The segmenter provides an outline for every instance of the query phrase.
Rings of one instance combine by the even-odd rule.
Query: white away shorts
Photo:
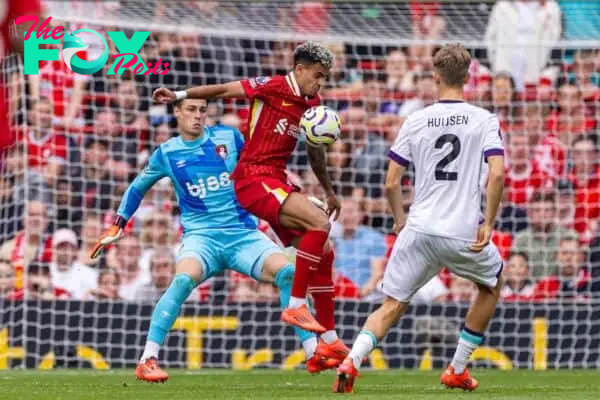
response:
[[[380,288],[383,293],[399,301],[409,301],[416,292],[445,266],[449,268],[454,274],[489,287],[495,287],[503,267],[503,261],[495,245],[491,243],[478,253],[471,252],[468,247],[474,243],[463,240],[431,235],[405,227],[398,236],[395,242]]]

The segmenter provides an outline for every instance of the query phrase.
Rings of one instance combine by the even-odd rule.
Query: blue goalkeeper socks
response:
[[[162,346],[169,331],[179,315],[182,305],[196,286],[198,285],[188,274],[177,274],[166,291],[162,296],[156,305],[152,314],[151,321],[147,341],[155,343]]]
[[[275,284],[279,289],[280,303],[283,308],[287,307],[291,294],[291,290],[295,268],[292,264],[288,264],[280,270],[277,273],[275,277]],[[316,346],[316,336],[314,333],[306,331],[296,327],[294,327],[295,332],[303,344],[308,340],[314,338],[315,348]],[[305,345],[305,350],[307,354],[307,358],[310,358],[312,355],[310,350],[307,350]],[[312,341],[307,343],[312,343]]]

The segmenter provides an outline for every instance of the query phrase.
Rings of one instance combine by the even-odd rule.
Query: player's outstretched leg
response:
[[[355,378],[359,376],[359,369],[363,360],[375,347],[380,339],[384,337],[392,326],[396,325],[408,306],[408,302],[401,302],[390,297],[387,297],[381,306],[369,316],[363,328],[356,339],[348,356],[337,369],[337,373],[332,390],[336,393],[352,393],[353,391]]]
[[[149,382],[165,382],[168,378],[168,374],[158,366],[158,356],[160,348],[164,343],[166,337],[172,326],[179,315],[182,305],[197,285],[200,280],[202,268],[200,263],[197,260],[188,258],[181,261],[177,267],[177,273],[166,292],[162,296],[156,305],[152,314],[150,326],[144,351],[136,369],[136,375],[137,379]]]
[[[483,333],[494,313],[499,296],[503,278],[499,278],[496,287],[492,288],[478,284],[478,294],[475,300],[470,307],[466,317],[465,324],[460,333],[457,347],[452,362],[441,376],[440,380],[442,384],[449,388],[458,388],[471,391],[476,389],[479,385],[478,381],[470,376],[470,374],[466,366],[473,352],[483,341],[484,337]]]
[[[286,307],[289,302],[295,267],[292,264],[288,263],[281,266],[283,262],[287,262],[286,258],[281,259],[280,255],[272,255],[266,262],[263,271],[263,280],[268,281],[273,280],[275,284],[279,289],[281,307]],[[316,354],[317,344],[317,339],[314,333],[306,331],[294,326],[294,331],[299,338],[305,351],[307,371],[312,374],[320,372],[324,370],[334,368],[339,365],[339,361],[325,357]],[[274,278],[273,275],[270,271],[274,271]]]
[[[287,308],[282,312],[282,320],[287,323],[317,333],[323,333],[327,330],[315,320],[306,307],[305,300],[311,275],[318,271],[329,234],[330,226],[327,215],[304,196],[298,193],[291,193],[287,198],[280,211],[280,223],[283,227],[305,231],[297,246],[296,270],[292,287],[290,302]]]
[[[337,335],[335,323],[335,299],[333,275],[334,251],[328,246],[319,269],[311,278],[309,287],[309,291],[314,300],[314,305],[317,321],[327,330],[320,337],[316,352],[320,356],[328,359],[337,360],[337,366],[346,358],[350,350]]]

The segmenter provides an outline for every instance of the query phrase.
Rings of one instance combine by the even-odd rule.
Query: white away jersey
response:
[[[407,219],[407,226],[419,231],[434,235],[471,241],[475,239],[479,225],[483,218],[481,210],[482,183],[487,173],[485,158],[492,155],[503,155],[504,151],[497,117],[486,110],[461,101],[445,100],[410,115],[403,124],[388,156],[396,162],[406,166],[412,161],[415,169],[415,197]]]

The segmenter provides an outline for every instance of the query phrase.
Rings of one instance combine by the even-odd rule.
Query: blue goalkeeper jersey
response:
[[[181,213],[181,223],[186,233],[195,231],[231,229],[257,229],[257,219],[242,208],[236,198],[230,176],[235,167],[244,143],[241,133],[235,129],[223,126],[205,127],[204,136],[194,141],[184,141],[179,135],[160,145],[151,156],[146,167],[135,179],[125,193],[117,213],[127,220],[135,213],[147,191],[161,178],[169,177],[173,183]]]

